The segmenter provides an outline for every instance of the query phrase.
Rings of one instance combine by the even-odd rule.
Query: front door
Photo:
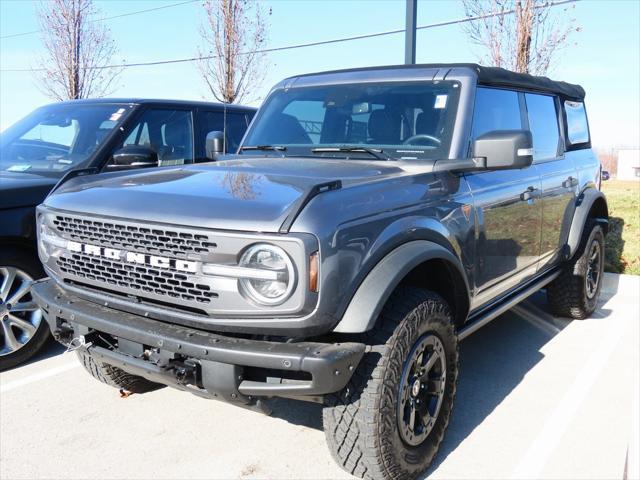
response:
[[[474,309],[531,277],[535,274],[540,252],[540,243],[542,212],[539,198],[541,186],[537,168],[533,165],[528,168],[496,171],[474,172],[465,175],[471,190],[477,217],[474,287],[475,291]],[[477,88],[475,104],[472,135],[474,139],[488,131],[522,129],[526,127],[522,109],[522,94],[507,90],[487,88]]]
[[[149,107],[144,109],[132,126],[125,132],[123,142],[116,146],[115,150],[128,147],[142,147],[152,150],[157,156],[157,166],[164,166],[183,165],[193,162],[194,156],[193,142],[194,138],[192,111],[187,109],[164,107]],[[110,158],[106,166],[108,170],[113,164],[113,158]]]

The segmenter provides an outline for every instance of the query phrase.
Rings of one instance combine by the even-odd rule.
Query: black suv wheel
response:
[[[604,266],[604,233],[602,227],[594,221],[590,220],[585,225],[583,235],[579,249],[573,259],[564,266],[561,275],[547,286],[547,296],[553,315],[578,319],[584,319],[593,313],[596,308],[601,289]]]
[[[51,336],[46,322],[43,318],[40,310],[31,297],[30,292],[31,283],[35,280],[45,276],[37,260],[37,256],[15,249],[3,247],[0,258],[0,372],[26,361],[38,352]]]
[[[441,297],[434,293],[412,288],[402,288],[397,290],[382,312],[376,330],[367,335],[366,341],[371,346],[345,389],[329,399],[323,413],[324,430],[333,458],[349,473],[363,478],[380,479],[412,479],[430,465],[438,449],[449,421],[455,395],[458,370],[458,344],[449,307]]]

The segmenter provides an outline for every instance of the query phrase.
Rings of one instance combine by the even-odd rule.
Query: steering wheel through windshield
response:
[[[425,140],[427,144],[431,144],[436,147],[441,146],[441,140],[433,136],[426,134],[416,134],[404,140],[403,143],[405,145],[411,145],[415,144],[422,145]]]

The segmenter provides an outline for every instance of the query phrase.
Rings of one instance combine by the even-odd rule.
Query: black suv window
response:
[[[188,164],[193,160],[193,133],[191,112],[183,110],[157,109],[146,110],[130,131],[122,146],[147,146],[157,153],[160,166]]]
[[[555,97],[545,95],[525,93],[525,98],[529,123],[529,127],[532,133],[534,150],[534,160],[542,160],[556,158],[558,154],[558,149],[560,138],[557,112],[556,110]]]
[[[567,133],[569,144],[574,145],[588,143],[590,139],[587,118],[585,108],[582,102],[565,101],[564,106],[566,114],[567,126]]]
[[[472,132],[472,136],[474,139],[483,134],[495,130],[515,130],[522,129],[522,120],[518,97],[518,93],[514,91],[477,87],[475,102]]]
[[[225,131],[226,134],[225,149],[227,153],[235,153],[237,150],[253,115],[239,112],[226,112],[226,130],[225,127],[225,113],[222,111],[212,111],[210,112],[203,112],[204,135],[205,139],[208,132],[215,131]]]

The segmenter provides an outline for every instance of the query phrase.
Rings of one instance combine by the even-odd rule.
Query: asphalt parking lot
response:
[[[594,478],[605,479],[623,478],[628,449],[628,478],[636,478],[638,439],[640,277],[607,275],[600,310],[588,321],[570,321],[549,316],[544,295],[541,291],[462,342],[461,375],[452,422],[442,448],[427,478]],[[277,400],[271,417],[167,389],[121,399],[116,390],[92,380],[79,366],[73,353],[63,354],[61,348],[53,345],[34,362],[0,375],[0,478],[38,478],[277,478],[304,479],[351,478],[334,464],[324,444],[319,405]]]

